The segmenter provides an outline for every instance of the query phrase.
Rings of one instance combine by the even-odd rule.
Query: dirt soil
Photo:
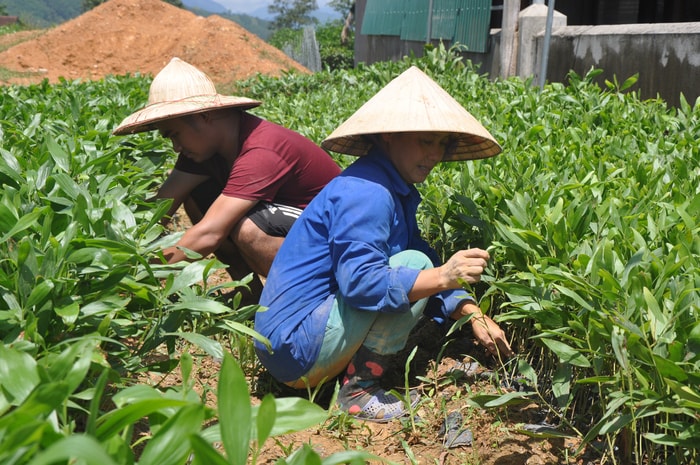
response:
[[[413,425],[409,418],[382,424],[345,419],[332,403],[337,380],[331,380],[312,394],[314,402],[329,410],[329,419],[317,427],[266,441],[256,464],[272,465],[306,443],[322,457],[345,450],[364,450],[394,464],[479,465],[600,465],[599,454],[591,448],[578,452],[581,441],[578,437],[539,438],[525,432],[529,428],[549,427],[556,422],[542,407],[533,402],[486,410],[469,404],[469,397],[477,395],[499,395],[527,388],[509,373],[482,347],[476,344],[469,328],[465,327],[449,335],[446,328],[431,321],[426,321],[414,330],[404,351],[396,355],[386,378],[386,387],[405,393],[407,361],[409,388],[418,390],[422,395]],[[257,374],[249,379],[252,401],[257,404],[268,392],[277,397],[288,396],[310,398],[307,390],[294,390],[278,383],[259,364],[255,367],[247,366],[244,371]],[[211,406],[215,407],[219,362],[201,353],[193,352],[195,388]],[[180,373],[176,370],[168,374],[150,373],[138,380],[162,387],[182,385]],[[174,229],[187,229],[191,224],[181,207],[175,218]],[[207,285],[212,286],[229,280],[228,274],[221,271],[211,277]],[[512,345],[516,353],[520,348],[514,340]]]
[[[433,322],[425,321],[411,336],[406,350],[396,355],[385,386],[405,393],[405,368],[414,347],[418,349],[410,360],[408,382],[411,389],[417,389],[422,395],[412,424],[410,417],[386,423],[365,422],[342,415],[332,402],[338,380],[331,380],[312,394],[314,402],[329,410],[329,419],[317,427],[268,440],[264,445],[256,463],[262,465],[272,465],[307,443],[322,457],[346,450],[363,450],[383,459],[369,462],[374,465],[385,463],[412,465],[417,464],[458,465],[546,465],[565,464],[588,465],[601,464],[596,452],[589,449],[577,454],[581,441],[578,437],[538,438],[524,432],[527,428],[547,426],[551,420],[538,404],[527,402],[523,404],[486,410],[468,404],[469,398],[476,395],[498,395],[516,390],[505,385],[502,379],[495,379],[496,361],[474,342],[469,330],[465,329],[446,337],[445,329]],[[218,361],[200,353],[195,355],[194,387],[214,408],[216,399]],[[287,396],[309,398],[307,390],[293,390],[278,383],[259,365],[257,375],[249,380],[252,400],[255,405],[269,392],[278,398]],[[183,384],[179,371],[166,374],[150,373],[138,380],[165,388]],[[248,366],[246,372],[256,372]]]
[[[0,67],[12,71],[0,83],[7,84],[32,84],[47,79],[52,83],[58,82],[60,77],[70,80],[77,79],[97,80],[109,75],[119,75],[140,73],[154,75],[168,63],[172,57],[177,56],[207,73],[216,84],[224,84],[261,74],[277,76],[286,70],[309,72],[304,67],[238,24],[215,15],[204,18],[159,0],[110,0],[85,14],[45,31],[22,31],[0,37]]]
[[[572,452],[580,442],[576,439],[539,439],[522,433],[525,424],[540,424],[548,418],[534,403],[485,411],[468,405],[469,397],[479,393],[506,392],[504,387],[487,376],[498,364],[474,344],[470,334],[461,331],[448,345],[444,330],[429,321],[412,335],[408,348],[419,347],[410,365],[410,385],[423,393],[416,423],[396,421],[385,424],[343,420],[330,404],[334,383],[319,391],[314,401],[335,412],[324,425],[267,442],[257,464],[272,464],[307,442],[323,457],[346,449],[362,449],[395,463],[406,464],[472,464],[505,465],[594,464],[596,459],[585,454],[574,457]],[[46,79],[55,84],[61,78],[95,80],[107,76],[139,73],[155,75],[173,56],[178,56],[204,71],[219,85],[261,74],[276,76],[286,70],[309,71],[237,24],[217,16],[203,18],[158,0],[111,0],[85,14],[49,30],[19,32],[0,37],[0,67],[12,72],[2,73],[1,84],[34,84]],[[199,356],[195,368],[196,386],[209,402],[214,403],[219,364],[209,357]],[[255,403],[269,391],[278,396],[307,396],[306,392],[284,389],[263,370],[250,383]],[[472,440],[453,447],[445,444],[446,436],[442,431],[449,413],[462,415],[454,426],[466,439],[471,434]],[[164,387],[183,383],[177,372],[165,374],[152,372],[143,375],[139,381]],[[405,365],[409,355],[408,351],[397,355],[389,381],[393,387],[403,389]],[[228,275],[220,274],[215,280],[226,280]],[[464,370],[468,366],[477,366],[476,371]],[[479,360],[480,365],[468,365]],[[436,364],[437,354],[443,353]]]

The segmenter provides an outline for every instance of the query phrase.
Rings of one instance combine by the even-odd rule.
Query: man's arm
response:
[[[257,202],[256,200],[248,200],[220,195],[212,204],[200,222],[188,229],[175,246],[164,249],[163,254],[169,264],[186,259],[186,255],[178,246],[187,248],[205,256],[217,250],[221,244],[230,234],[236,225]]]
[[[175,169],[173,169],[170,174],[156,194],[153,198],[160,199],[173,199],[173,202],[163,223],[167,223],[172,216],[195,188],[210,178],[208,176],[189,173]]]

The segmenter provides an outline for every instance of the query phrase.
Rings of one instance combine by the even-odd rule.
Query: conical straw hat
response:
[[[148,103],[144,108],[126,117],[114,131],[115,136],[153,130],[154,123],[191,114],[231,107],[238,107],[242,109],[248,109],[260,105],[259,101],[237,96],[226,96],[218,94],[213,83],[209,77],[197,68],[176,57],[174,57],[156,76],[150,86]]]
[[[366,136],[382,133],[411,132],[440,132],[453,133],[458,137],[456,143],[445,156],[443,161],[463,160],[485,158],[497,155],[502,149],[492,136],[480,123],[440,86],[417,67],[412,66],[385,86],[328,136],[322,143],[323,148],[335,152],[358,156],[364,156],[373,144]]]

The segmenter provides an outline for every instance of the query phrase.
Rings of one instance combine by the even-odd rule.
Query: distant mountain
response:
[[[216,14],[224,13],[228,11],[228,9],[220,4],[213,0],[182,0],[182,3],[189,9],[193,11],[195,10],[199,10]]]
[[[270,22],[265,20],[261,16],[246,14],[238,12],[233,12],[219,3],[213,0],[181,0],[186,8],[196,14],[204,17],[215,14],[235,22],[247,30],[266,41],[271,36]]]
[[[1,0],[6,7],[7,14],[11,16],[18,16],[21,22],[29,26],[41,28],[61,23],[80,15],[82,12],[81,0]]]
[[[271,22],[260,18],[244,14],[223,13],[221,16],[235,22],[247,30],[266,41],[268,40],[272,33],[270,26]]]
[[[188,7],[189,10],[200,16],[206,17],[215,14],[227,19],[236,23],[248,31],[267,41],[272,33],[270,28],[271,22],[263,19],[245,14],[236,14],[228,12],[222,13],[214,13],[193,7]]]
[[[199,6],[197,4],[210,1],[218,3],[224,9],[233,14],[242,14],[263,19],[264,20],[271,21],[275,18],[268,10],[269,5],[273,3],[273,0],[197,0],[183,0],[183,3],[189,8],[191,4],[195,7],[210,11],[217,12],[209,7]],[[328,0],[317,0],[318,9],[313,12],[312,16],[318,19],[320,23],[324,23],[330,20],[341,19],[340,14],[328,5]]]
[[[44,28],[59,24],[74,18],[82,14],[82,0],[0,0],[6,7],[7,15],[18,16],[23,23],[32,27]],[[272,17],[267,10],[268,1],[259,2],[254,8],[248,7],[246,13],[231,11],[220,3],[214,0],[181,0],[187,9],[200,16],[208,16],[212,14],[216,14],[235,22],[264,40],[268,40],[271,34],[270,26]],[[339,14],[324,3],[320,2],[321,7],[312,14],[322,23],[332,19],[339,19]]]

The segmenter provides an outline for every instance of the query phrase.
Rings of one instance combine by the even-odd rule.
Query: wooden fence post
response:
[[[501,77],[506,78],[516,74],[517,60],[517,39],[518,17],[520,10],[520,0],[504,0],[500,42],[500,66],[499,71]]]

